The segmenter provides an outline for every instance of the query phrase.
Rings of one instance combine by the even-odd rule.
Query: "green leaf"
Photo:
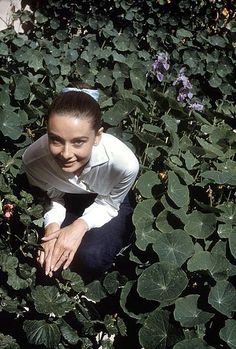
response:
[[[25,320],[24,323],[23,328],[26,334],[28,340],[30,344],[41,345],[41,344],[46,346],[46,348],[53,349],[57,347],[59,345],[60,341],[60,333],[59,329],[57,325],[52,323],[48,323],[44,320]]]
[[[188,30],[181,28],[182,29],[178,29],[176,33],[176,36],[182,38],[189,38],[193,36],[192,32]]]
[[[226,342],[228,346],[232,349],[236,349],[236,320],[230,319],[229,319],[225,321],[225,325],[220,331],[220,338]]]
[[[68,62],[73,62],[77,60],[78,56],[78,54],[77,50],[69,49],[66,55],[66,58],[70,61]]]
[[[138,280],[138,285],[137,290],[141,297],[151,300],[153,300],[170,304],[179,296],[186,287],[188,283],[188,279],[183,271],[170,263],[159,262],[153,264],[149,267],[143,271]]]
[[[169,330],[170,327],[169,322],[169,313],[166,311],[157,309],[149,314],[139,332],[139,337],[140,343],[144,348],[149,349],[163,349],[167,348],[167,342],[170,335]]]
[[[189,191],[187,186],[180,183],[179,177],[172,171],[169,171],[168,174],[168,195],[175,204],[179,207],[187,206],[189,203]]]
[[[32,50],[28,62],[28,66],[36,71],[37,71],[43,68],[43,56],[42,52],[34,50]],[[26,98],[29,96],[25,97]],[[23,97],[22,99],[24,99]]]
[[[66,295],[68,294],[60,294],[58,288],[55,286],[43,286],[39,285],[34,289],[32,291],[32,297],[34,300],[35,307],[37,311],[37,312],[45,314],[53,314],[51,315],[56,316],[60,317],[63,316],[73,308],[73,303],[72,305],[70,298]]]
[[[134,281],[128,281],[124,286],[121,291],[120,300],[120,305],[123,311],[131,317],[139,320],[140,319],[142,318],[142,314],[136,314],[133,312],[129,311],[126,305],[127,300],[128,296],[129,295],[131,290],[134,285]]]
[[[190,257],[194,254],[194,246],[192,240],[184,231],[178,229],[168,233],[161,233],[157,232],[156,236],[156,240],[153,246],[154,251],[159,255],[160,262],[168,262],[179,267]]]
[[[226,44],[227,39],[226,41],[225,37],[218,35],[214,35],[210,37],[209,38],[209,42],[214,46],[218,46],[222,48],[223,48],[227,45]]]
[[[2,333],[0,333],[0,348],[3,349],[20,349],[20,347],[16,342],[16,341],[13,337],[9,335],[5,335]]]
[[[236,227],[234,227],[230,233],[229,236],[229,244],[230,250],[232,254],[234,257],[235,259],[236,257]]]
[[[120,285],[120,277],[121,277],[118,271],[114,271],[109,273],[105,276],[103,283],[103,285],[108,293],[111,294],[115,294],[118,289]]]
[[[3,109],[10,104],[10,98],[8,89],[6,86],[5,90],[3,89],[1,90],[0,95],[0,106],[4,108]]]
[[[37,10],[35,12],[35,17],[38,23],[42,24],[48,21],[48,17],[43,15],[42,13]]]
[[[157,173],[153,171],[148,171],[139,177],[139,178],[136,185],[137,188],[140,192],[143,197],[147,198],[151,198],[153,197],[153,193],[152,191],[153,187],[159,184],[161,184],[161,182]]]
[[[3,42],[1,42],[0,45],[0,55],[5,56],[9,55],[8,54],[8,46]]]
[[[227,224],[236,224],[236,203],[232,202],[228,201],[230,202],[225,202],[222,204],[217,206],[217,210],[218,209],[221,211],[220,216],[218,219],[219,221],[224,222]]]
[[[15,273],[12,272],[8,274],[7,284],[11,286],[13,289],[18,290],[27,288],[29,285],[30,279],[29,282],[21,278]]]
[[[224,155],[223,151],[213,145],[198,137],[196,137],[197,140],[202,147],[206,153],[207,154],[214,155],[212,156],[224,157]]]
[[[79,339],[79,337],[76,330],[71,327],[65,320],[61,319],[57,322],[61,332],[62,336],[68,343],[72,345],[76,345],[78,343]]]
[[[171,233],[173,231],[173,227],[170,225],[169,221],[171,217],[172,217],[170,212],[168,210],[164,209],[158,215],[155,222],[157,228],[163,233]]]
[[[146,69],[144,65],[140,63],[135,63],[130,71],[130,77],[132,85],[132,87],[136,90],[140,90],[144,91],[146,86]]]
[[[94,281],[86,285],[87,289],[85,296],[89,299],[95,302],[99,302],[99,301],[107,296],[106,292],[101,283],[99,280],[94,280]]]
[[[226,258],[226,257],[220,254],[212,253],[211,253],[207,251],[200,251],[196,253],[189,259],[189,260],[187,264],[188,269],[191,273],[192,272],[200,270],[208,270],[212,276],[216,280],[222,280],[227,279],[228,276],[230,271],[230,266],[229,262]]]
[[[138,203],[134,210],[133,217],[133,222],[135,226],[135,231],[137,239],[136,240],[136,244],[138,248],[142,250],[146,250],[146,248],[150,243],[155,242],[155,231],[153,227],[154,220],[155,220],[154,216],[152,212],[153,207],[155,204],[155,200],[151,199],[147,199],[142,202]]]
[[[209,213],[203,213],[199,211],[193,211],[191,214],[187,215],[187,220],[184,229],[188,234],[196,238],[203,239],[207,238],[208,237],[215,231],[216,227],[216,218],[215,214]]]
[[[136,102],[130,99],[125,99],[127,100],[120,100],[111,108],[103,114],[103,120],[110,125],[115,126],[117,126],[122,120],[126,118],[128,114],[136,108],[137,104]]]
[[[70,281],[70,285],[72,289],[78,293],[84,292],[86,288],[85,289],[84,283],[81,277],[78,273],[74,272],[72,272],[68,269],[64,270],[63,270],[61,274],[62,278],[68,281]]]
[[[236,310],[236,292],[235,287],[229,282],[224,280],[222,281],[218,281],[215,286],[210,289],[208,300],[209,304],[213,306],[216,310],[225,315],[231,318],[233,314]]]
[[[28,78],[26,76],[18,74],[13,76],[15,84],[15,87],[14,96],[16,100],[23,100],[28,98],[30,93],[30,86]]]
[[[68,34],[67,30],[64,30],[60,29],[59,31],[58,29],[55,35],[56,38],[60,41],[66,40],[68,38]]]
[[[197,307],[197,303],[199,298],[199,295],[192,295],[194,294],[181,298],[177,299],[175,303],[175,305],[174,316],[175,320],[180,322],[181,326],[186,327],[193,327],[202,324],[204,324],[210,320],[214,315],[214,314],[207,312],[203,311]]]
[[[22,133],[21,120],[18,114],[17,114],[11,110],[1,110],[0,127],[1,132],[2,132],[5,137],[8,137],[14,140],[18,139],[21,135]]]
[[[211,87],[216,88],[220,87],[222,83],[222,79],[218,76],[215,73],[214,76],[213,74],[209,80],[209,83]]]
[[[202,173],[201,174],[202,177],[205,178],[209,179],[213,181],[213,183],[221,184],[236,185],[236,172],[230,171],[217,171],[214,170],[210,171],[206,171]]]
[[[3,272],[11,273],[15,273],[15,269],[17,268],[18,264],[18,259],[14,256],[8,255],[2,252],[1,251],[0,258],[0,265]]]
[[[199,338],[193,338],[191,339],[186,339],[182,341],[177,343],[173,348],[174,349],[214,349],[213,347],[209,346],[206,342]]]
[[[186,167],[188,170],[192,170],[197,164],[199,164],[198,158],[197,160],[196,157],[194,157],[192,153],[188,150],[187,152],[182,155],[182,156],[185,161]]]
[[[112,71],[107,68],[103,68],[97,75],[97,81],[104,87],[108,87],[109,85],[109,87],[113,84]]]

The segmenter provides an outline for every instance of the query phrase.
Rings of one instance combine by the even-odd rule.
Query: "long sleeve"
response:
[[[51,197],[51,209],[45,213],[44,218],[44,225],[45,229],[50,223],[57,223],[60,227],[66,216],[66,209],[64,205],[63,195],[65,195],[63,193],[55,189],[54,189],[47,193],[50,199]]]
[[[122,178],[113,188],[111,192],[108,196],[98,195],[95,200],[95,202],[86,209],[82,217],[88,225],[89,229],[99,227],[110,221],[113,217],[117,216],[120,205],[131,188],[137,176],[139,168],[139,164],[136,158],[134,157],[129,161],[129,165],[126,166],[125,170],[122,174]]]

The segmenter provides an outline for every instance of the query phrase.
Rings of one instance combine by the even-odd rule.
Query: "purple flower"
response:
[[[182,87],[181,89],[180,87],[179,93],[177,97],[177,99],[179,102],[183,102],[187,99],[191,99],[193,97],[193,93],[187,88],[186,87]]]
[[[155,60],[152,65],[151,70],[151,72],[155,75],[158,80],[158,81],[162,82],[164,78],[165,73],[169,70],[170,67],[168,54],[164,52],[162,52],[157,55]]]
[[[193,87],[188,78],[185,74],[186,69],[185,68],[181,68],[177,78],[173,83],[173,85],[180,84],[182,84],[184,88],[191,90]]]
[[[194,103],[190,103],[189,106],[190,108],[196,111],[202,112],[204,109],[204,107],[201,103],[197,102],[192,102]]]

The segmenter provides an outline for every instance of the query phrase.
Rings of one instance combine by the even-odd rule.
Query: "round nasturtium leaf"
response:
[[[224,223],[220,224],[222,223],[218,224],[218,227],[217,232],[220,238],[229,238],[231,232],[234,230],[232,225],[230,224]]]
[[[181,184],[179,178],[173,171],[169,171],[168,174],[168,190],[167,194],[176,205],[176,206],[181,207],[188,205],[189,201],[189,193],[188,186],[186,185]]]
[[[236,228],[234,227],[229,235],[229,244],[230,250],[232,254],[234,257],[235,259],[236,257]]]
[[[225,315],[231,318],[234,311],[235,313],[236,309],[236,292],[235,287],[229,282],[224,280],[222,281],[218,281],[215,286],[210,289],[208,300],[209,304],[213,306],[216,310]]]
[[[160,155],[161,154],[159,150],[157,150],[157,147],[152,146],[154,147],[149,147],[145,149],[145,153],[150,160],[153,161],[157,159]]]
[[[206,251],[199,251],[192,256],[187,263],[188,271],[193,272],[201,270],[208,270],[212,276],[215,280],[223,280],[227,279],[230,272],[230,264],[227,258],[223,255]]]
[[[156,227],[163,233],[168,233],[173,231],[173,227],[170,225],[169,220],[168,218],[171,217],[171,213],[168,210],[164,209],[158,215],[156,219]]]
[[[215,231],[216,225],[216,218],[215,214],[209,213],[203,213],[199,211],[193,211],[191,214],[187,215],[187,222],[184,228],[185,231],[190,235],[196,238],[204,239],[208,237]]]
[[[220,87],[222,83],[222,79],[215,74],[214,75],[213,74],[209,80],[209,84],[212,86],[210,87],[216,88]]]
[[[63,337],[68,343],[72,345],[76,345],[78,343],[79,339],[79,337],[77,331],[70,326],[63,318],[62,318],[57,321],[57,325],[59,326],[60,330],[61,333]]]
[[[236,204],[233,202],[226,202],[216,207],[218,209],[221,211],[220,216],[218,219],[219,221],[224,222],[228,224],[236,224]]]
[[[154,186],[160,184],[161,182],[159,177],[157,173],[153,171],[148,171],[139,177],[139,178],[136,185],[137,188],[140,192],[143,197],[148,198],[152,198],[153,196],[152,190]]]
[[[141,297],[151,300],[155,300],[161,302],[170,303],[174,301],[182,292],[186,287],[188,283],[188,280],[185,273],[174,265],[167,263],[162,262],[158,262],[153,264],[145,270],[143,271],[138,280],[138,284],[137,289]]]
[[[27,77],[19,74],[15,75],[14,76],[15,87],[14,96],[16,100],[23,100],[29,97],[30,91],[30,86],[29,81]]]
[[[179,229],[173,230],[169,233],[164,233],[156,232],[156,240],[153,246],[154,251],[157,253],[161,262],[168,262],[175,265],[179,267],[190,257],[194,254],[194,246],[191,238],[183,231]]]
[[[141,64],[139,64],[139,67],[132,67],[132,69],[130,71],[130,78],[132,85],[132,87],[136,90],[145,90],[146,84],[146,71],[145,67]]]
[[[139,332],[139,340],[142,347],[150,349],[164,349],[167,347],[167,343],[169,326],[169,312],[157,309],[150,313],[146,319],[142,327]]]
[[[22,133],[21,118],[18,114],[11,110],[0,110],[1,115],[0,122],[0,130],[5,137],[8,137],[14,140],[18,139],[21,135]]]
[[[199,338],[192,338],[190,339],[186,339],[182,341],[177,343],[173,348],[174,349],[214,349],[213,347],[209,346],[206,342]]]
[[[32,290],[32,297],[34,300],[35,307],[38,313],[49,314],[54,314],[54,315],[59,317],[63,316],[73,308],[73,306],[70,299],[67,294],[60,294],[58,288],[55,286],[45,286],[37,285],[36,288]]]
[[[180,322],[181,326],[186,327],[193,327],[202,324],[204,324],[210,320],[214,315],[214,314],[207,312],[203,311],[197,307],[197,304],[199,296],[200,295],[194,294],[181,298],[178,298],[175,303],[175,305],[174,316],[175,320]]]
[[[59,345],[61,336],[60,333],[58,326],[54,323],[49,323],[44,320],[25,320],[24,323],[23,328],[26,334],[29,343],[31,344],[40,345],[45,345],[47,349],[48,348],[55,348]]]
[[[151,243],[155,242],[155,235],[156,231],[154,230],[153,225],[155,218],[152,211],[154,205],[155,205],[156,201],[153,199],[147,199],[137,204],[137,205],[134,210],[133,217],[133,221],[135,228],[136,238],[136,246],[143,251],[146,250],[147,245]]]
[[[225,321],[225,325],[220,331],[220,338],[226,342],[228,346],[232,349],[236,349],[236,320],[230,319],[229,319]]]

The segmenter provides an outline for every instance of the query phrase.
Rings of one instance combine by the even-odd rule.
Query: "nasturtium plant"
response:
[[[8,349],[67,348],[104,348],[167,349],[236,348],[235,318],[236,308],[235,300],[236,216],[235,187],[236,180],[235,85],[235,5],[228,1],[186,1],[149,0],[134,2],[126,0],[112,1],[50,1],[42,2],[21,1],[22,10],[16,12],[13,19],[19,19],[20,33],[10,21],[8,27],[0,32],[0,126],[1,140],[0,163],[0,276],[1,280],[0,299],[0,347]],[[137,180],[132,189],[135,195],[135,205],[133,215],[133,236],[118,256],[113,266],[101,279],[85,284],[79,274],[68,269],[51,278],[45,276],[36,260],[43,226],[43,213],[47,202],[33,193],[25,178],[22,166],[22,155],[27,146],[46,132],[45,114],[54,96],[75,79],[98,88],[105,131],[118,137],[134,151],[139,160],[140,168]],[[105,307],[112,303],[112,313]]]

